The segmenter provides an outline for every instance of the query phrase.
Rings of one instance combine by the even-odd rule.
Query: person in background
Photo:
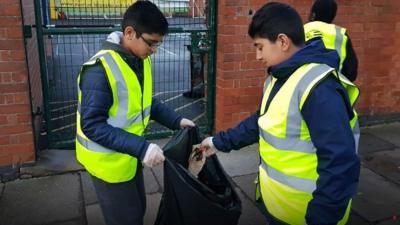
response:
[[[142,163],[150,167],[161,164],[164,160],[163,152],[157,144],[147,142],[143,135],[149,120],[153,119],[171,129],[176,129],[196,126],[191,120],[184,118],[152,97],[152,69],[150,55],[156,52],[168,30],[168,22],[156,5],[148,1],[138,0],[125,11],[122,22],[122,32],[113,32],[103,44],[102,49],[89,60],[82,65],[78,80],[78,100],[76,146],[76,153],[78,161],[82,164],[91,176],[105,220],[107,225],[142,225],[146,207],[146,203]]]
[[[322,38],[326,48],[336,50],[340,58],[340,62],[339,71],[348,78],[352,82],[356,80],[358,71],[358,60],[347,31],[345,28],[332,24],[337,12],[337,5],[335,0],[316,0],[312,6],[309,18],[309,22],[304,25],[306,41],[310,42],[311,41]]]
[[[359,94],[358,88],[337,71],[339,64],[338,54],[333,50],[326,49],[321,39],[305,44],[303,23],[298,13],[290,6],[282,3],[272,2],[266,4],[257,11],[251,21],[248,32],[255,46],[257,59],[263,63],[269,74],[265,82],[262,102],[259,110],[235,127],[218,133],[201,141],[201,147],[209,156],[217,151],[228,152],[258,142],[259,146],[260,161],[256,194],[256,198],[270,225],[284,224],[297,225],[312,225],[343,224],[347,222],[351,206],[351,200],[357,189],[360,171],[360,163],[357,153],[359,137],[358,118],[354,106]]]

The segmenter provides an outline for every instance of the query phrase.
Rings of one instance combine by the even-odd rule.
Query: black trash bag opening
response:
[[[164,164],[164,191],[160,205],[156,221],[156,225],[221,225],[236,225],[241,213],[241,202],[235,190],[231,179],[225,172],[220,164],[216,155],[207,158],[204,166],[199,174],[198,179],[187,170],[188,166],[188,160],[194,144],[198,144],[201,140],[198,128],[190,128],[179,131],[166,145],[163,149],[166,157]]]
[[[186,128],[181,130],[174,136],[171,139],[163,148],[163,151],[166,158],[167,159],[181,165],[187,169],[188,167],[188,161],[193,145],[200,144],[202,139],[201,139],[198,127],[193,128]]]

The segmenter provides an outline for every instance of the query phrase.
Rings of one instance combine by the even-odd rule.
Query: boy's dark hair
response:
[[[321,21],[327,23],[332,23],[336,15],[337,9],[337,4],[335,0],[316,0],[313,5],[311,9],[310,16],[310,21]]]
[[[122,30],[124,31],[126,27],[131,26],[134,28],[137,33],[137,36],[144,33],[153,34],[158,34],[164,36],[168,31],[168,22],[163,14],[155,4],[149,1],[143,0],[139,0],[134,3],[128,8],[124,14],[122,22]]]
[[[298,13],[293,8],[286,4],[276,2],[272,2],[266,4],[255,13],[249,26],[248,33],[252,39],[257,38],[255,37],[265,38],[271,41],[271,42],[275,42],[279,34],[283,34],[287,35],[296,46],[303,46],[305,42],[305,38],[303,24],[302,20]]]

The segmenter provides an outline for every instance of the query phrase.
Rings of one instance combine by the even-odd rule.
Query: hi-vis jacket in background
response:
[[[344,28],[334,24],[331,24],[320,21],[307,22],[304,26],[305,34],[306,41],[314,40],[316,38],[321,38],[324,43],[326,48],[329,49],[336,50],[340,58],[339,71],[347,77],[350,81],[354,81],[357,77],[358,61],[355,53],[350,39],[347,34],[347,30]]]
[[[144,60],[144,79],[143,91],[137,76],[127,63],[123,60],[119,54],[112,50],[101,50],[91,59],[82,65],[82,71],[87,66],[93,65],[99,61],[105,69],[108,81],[112,90],[113,102],[111,109],[109,110],[107,122],[111,126],[120,128],[129,133],[142,136],[149,121],[152,98],[152,86],[151,63],[149,57]],[[80,121],[81,92],[79,88],[80,76],[78,78],[78,101],[77,124],[76,149],[78,161],[83,165],[89,173],[105,181],[112,183],[128,181],[134,177],[136,173],[137,163],[137,158],[127,154],[120,153],[114,150],[104,147],[89,139],[82,131]]]
[[[339,56],[340,60],[340,65],[339,70],[341,70],[343,66],[343,63],[346,57],[346,46],[347,40],[346,29],[342,27],[333,24],[329,24],[324,22],[318,21],[314,21],[308,23],[304,25],[305,35],[306,41],[310,40],[317,37],[321,37],[324,43],[326,48],[336,50]]]

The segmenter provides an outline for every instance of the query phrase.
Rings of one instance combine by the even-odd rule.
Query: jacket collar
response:
[[[338,70],[340,61],[338,54],[335,50],[326,49],[324,44],[320,38],[316,40],[311,42],[307,42],[305,46],[297,51],[292,57],[285,61],[280,64],[273,66],[268,69],[268,73],[274,77],[278,79],[286,79],[292,74],[300,67],[304,65],[304,64],[313,63],[325,64]]]

